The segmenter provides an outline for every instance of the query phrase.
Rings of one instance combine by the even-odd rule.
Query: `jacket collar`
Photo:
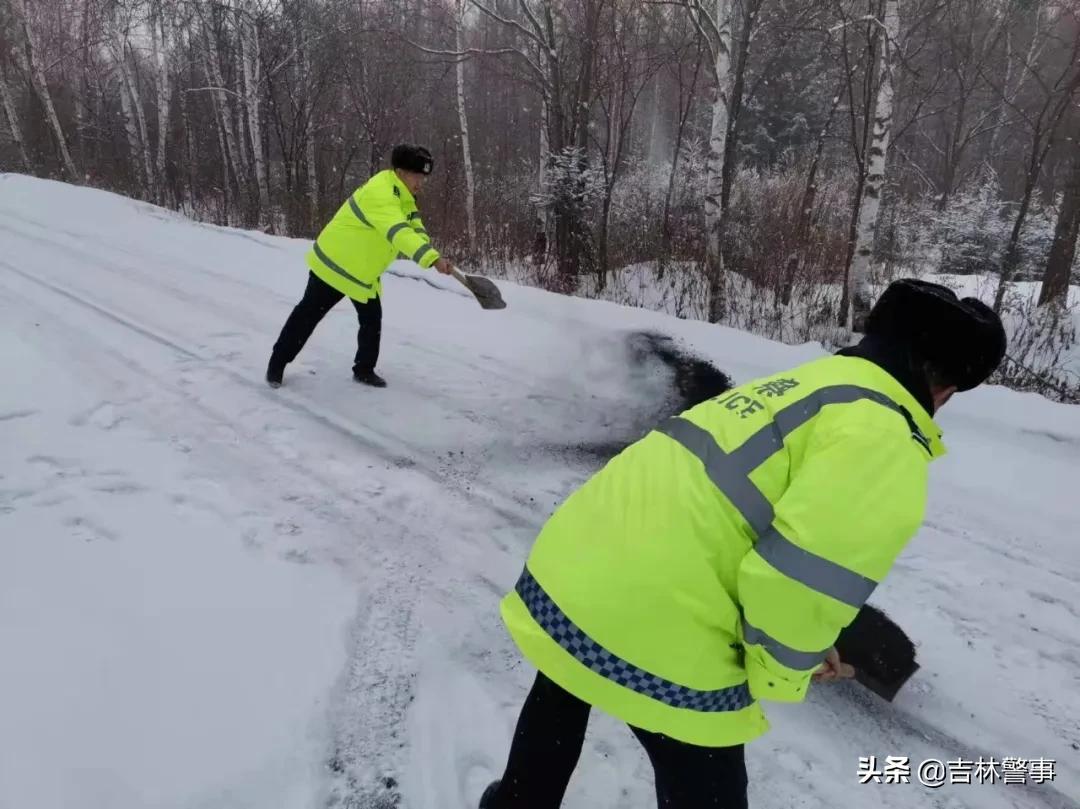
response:
[[[914,369],[910,353],[901,343],[874,336],[866,336],[859,344],[837,351],[838,356],[859,358],[873,365],[882,372],[882,382],[894,400],[904,408],[929,444],[928,449],[932,458],[939,458],[947,453],[942,438],[943,432],[933,419],[934,405],[929,383]]]
[[[392,187],[397,188],[399,198],[406,202],[410,203],[415,206],[415,200],[412,194],[408,188],[393,169],[387,169]]]

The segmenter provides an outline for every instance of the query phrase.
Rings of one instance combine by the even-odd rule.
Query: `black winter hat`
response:
[[[430,151],[423,147],[410,144],[400,144],[393,149],[392,156],[392,167],[426,175],[430,174],[433,168],[433,159]]]
[[[950,289],[944,286],[915,279],[904,279],[892,283],[873,307],[866,322],[866,334],[902,341],[910,346],[914,354],[930,363],[961,391],[971,390],[986,381],[1001,363],[1007,349],[1007,338],[1001,319],[992,309],[976,298],[960,298]]]

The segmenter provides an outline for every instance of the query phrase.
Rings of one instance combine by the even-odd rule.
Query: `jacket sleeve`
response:
[[[387,194],[370,194],[359,206],[363,221],[370,225],[381,235],[386,238],[400,255],[415,262],[425,269],[430,268],[441,256],[432,245],[426,233],[416,230],[413,223],[419,219],[410,222],[402,212],[397,198]]]
[[[427,237],[428,233],[418,210],[412,212],[407,215],[407,220],[414,231],[423,236]]]
[[[748,683],[754,698],[795,703],[804,700],[812,677],[844,627],[851,623],[877,584],[883,580],[900,552],[917,531],[925,512],[928,460],[896,413],[883,409],[877,414],[821,416],[801,465],[776,507],[773,524],[741,562],[737,581],[743,616],[742,634]],[[870,402],[845,407],[881,408]]]

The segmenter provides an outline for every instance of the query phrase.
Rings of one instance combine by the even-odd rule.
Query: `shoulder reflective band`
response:
[[[358,279],[328,257],[316,241],[312,247],[316,255],[328,268],[354,283],[367,289],[371,289],[372,285],[364,282]]]
[[[709,432],[681,417],[672,418],[658,427],[657,431],[676,440],[702,462],[709,477],[741,513],[756,535],[761,536],[770,528],[774,515],[773,507],[749,478],[750,474],[783,447],[784,441],[789,435],[816,416],[825,405],[853,403],[864,399],[876,402],[903,415],[906,411],[880,392],[856,386],[832,386],[817,390],[803,399],[777,412],[770,424],[766,425],[731,452],[724,451]]]
[[[351,195],[348,201],[351,209],[355,216],[365,225],[369,227],[373,227],[367,219],[353,197]]]
[[[870,400],[908,417],[906,411],[882,393],[865,388],[845,385],[823,388],[776,413],[772,421],[731,452],[725,452],[708,431],[682,418],[675,418],[658,427],[657,431],[675,440],[701,461],[710,480],[741,514],[758,539],[753,548],[763,559],[782,574],[818,592],[857,609],[863,605],[877,586],[877,582],[799,547],[785,537],[772,525],[775,514],[773,506],[752,481],[749,475],[783,447],[785,438],[817,415],[824,406]]]
[[[590,670],[628,689],[673,707],[708,713],[735,711],[748,707],[753,701],[746,683],[709,691],[703,691],[683,686],[644,670],[610,652],[588,636],[560,609],[526,568],[519,579],[515,589],[532,617],[557,644]]]
[[[672,438],[702,461],[707,474],[717,488],[727,497],[756,533],[760,533],[771,524],[774,516],[773,506],[755,485],[748,476],[753,467],[748,468],[732,455],[725,453],[706,430],[685,419],[674,418],[657,427],[658,431]]]
[[[434,249],[429,242],[423,245],[413,254],[412,259],[415,263],[419,264],[422,258],[430,251]]]

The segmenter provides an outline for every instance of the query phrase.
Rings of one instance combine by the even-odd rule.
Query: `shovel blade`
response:
[[[855,680],[887,701],[891,702],[903,686],[919,668],[915,658],[915,647],[904,631],[881,610],[870,605],[863,605],[853,622],[842,631],[835,644],[841,660],[855,667]]]
[[[497,286],[489,279],[481,276],[471,275],[463,275],[464,282],[468,289],[472,292],[483,309],[490,310],[505,309],[506,305]]]

